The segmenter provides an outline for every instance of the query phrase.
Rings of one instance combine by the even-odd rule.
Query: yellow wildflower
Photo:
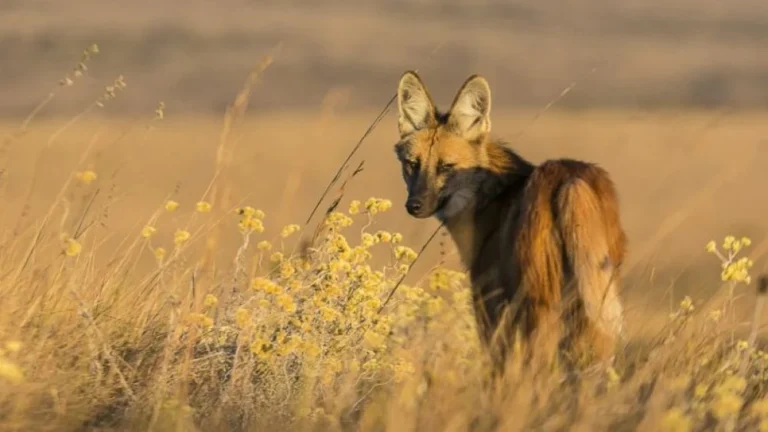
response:
[[[146,226],[142,229],[141,233],[142,237],[147,238],[149,238],[155,234],[156,230],[157,229],[151,226]]]
[[[381,301],[377,298],[372,298],[368,300],[367,300],[364,305],[365,310],[369,311],[370,312],[376,312],[381,306]]]
[[[329,252],[339,254],[342,259],[349,259],[351,249],[344,236],[339,234],[337,234],[330,239],[329,246]]]
[[[719,420],[721,420],[725,418],[738,413],[743,403],[743,399],[739,395],[728,392],[721,393],[711,404],[710,408],[714,416]]]
[[[708,318],[711,320],[716,323],[719,321],[722,315],[722,311],[720,310],[713,310],[709,312]]]
[[[388,210],[392,207],[392,203],[390,200],[375,198],[372,197],[367,200],[365,204],[366,210],[371,214],[375,214],[379,212],[383,212]]]
[[[284,257],[284,255],[280,252],[274,252],[270,257],[270,261],[277,263],[283,261]]]
[[[282,307],[285,312],[292,313],[296,310],[296,305],[293,299],[290,295],[284,293],[278,296],[276,300],[278,304]]]
[[[326,284],[324,287],[324,293],[329,297],[337,297],[341,295],[342,291],[340,286],[336,284]]]
[[[166,211],[171,212],[175,211],[179,206],[179,203],[175,201],[171,200],[168,200],[170,201],[167,201],[164,207],[165,207]]]
[[[383,335],[387,335],[390,333],[391,329],[391,325],[390,321],[392,320],[387,319],[385,319],[389,317],[382,317],[378,323],[374,326],[375,331]]]
[[[235,314],[235,319],[236,323],[240,328],[244,328],[248,327],[251,321],[251,317],[249,312],[243,308],[238,308]]]
[[[712,413],[718,420],[737,414],[743,404],[743,400],[740,395],[746,387],[746,382],[743,378],[735,376],[731,376],[721,383],[714,391],[716,396],[711,403],[710,406]]]
[[[686,432],[692,430],[692,421],[680,408],[674,407],[667,411],[661,420],[660,429],[666,432]]]
[[[201,201],[196,203],[196,210],[201,213],[211,212],[212,207],[210,203],[203,201]]]
[[[66,241],[67,245],[66,246],[65,253],[67,256],[74,257],[81,253],[82,247],[80,243],[76,240],[72,238],[68,238]]]
[[[682,311],[687,312],[692,312],[695,308],[693,304],[692,300],[689,296],[685,296],[683,300],[680,303],[680,307]]]
[[[256,211],[256,209],[250,206],[245,206],[247,207],[238,208],[236,209],[236,213],[243,216],[248,217],[253,217]]]
[[[376,358],[374,357],[367,361],[362,365],[362,370],[366,372],[373,372],[379,369],[381,365],[380,364]]]
[[[15,384],[19,384],[24,380],[24,376],[23,372],[20,367],[13,363],[8,360],[4,359],[0,357],[0,379],[4,379],[9,381]]]
[[[250,348],[251,352],[260,358],[265,359],[269,358],[271,354],[271,345],[266,341],[260,338],[258,338],[251,343]]]
[[[331,308],[326,306],[321,306],[319,312],[320,310],[320,316],[324,321],[331,322],[335,320],[338,316],[339,315],[337,311]]]
[[[376,234],[377,239],[381,242],[386,243],[390,242],[392,240],[393,236],[389,232],[385,231],[378,231]]]
[[[733,244],[736,240],[735,237],[731,236],[726,236],[723,243],[723,247],[725,250],[729,250],[732,248]]]
[[[303,351],[309,358],[313,359],[318,357],[321,351],[320,347],[315,343],[313,342],[303,342],[302,345]]]
[[[293,234],[294,233],[300,230],[300,226],[296,224],[289,224],[284,227],[281,231],[281,236],[282,238],[286,238]]]
[[[430,274],[429,279],[429,285],[430,289],[437,291],[444,290],[449,288],[450,281],[446,272],[441,268],[437,268]]]
[[[164,248],[160,247],[159,247],[154,250],[154,254],[157,260],[161,262],[162,262],[166,254],[166,250]]]
[[[701,399],[705,397],[707,393],[708,387],[707,385],[703,384],[697,384],[694,389],[694,397],[697,399]]]
[[[295,269],[291,263],[287,261],[285,261],[281,263],[280,268],[280,274],[282,278],[287,279],[294,275],[295,273]]]
[[[358,200],[354,200],[350,202],[348,213],[352,215],[355,215],[359,213],[361,202]]]
[[[271,250],[272,246],[272,245],[269,241],[263,240],[264,241],[260,241],[257,245],[257,249],[263,251],[267,251]]]
[[[751,282],[751,278],[749,274],[749,269],[753,266],[753,262],[747,258],[744,257],[736,261],[728,264],[724,264],[724,268],[721,274],[722,281],[729,281],[742,282],[748,284]]]
[[[396,259],[401,260],[408,262],[414,261],[418,256],[415,251],[410,248],[406,246],[397,246],[394,251]]]
[[[252,285],[254,289],[259,291],[263,291],[270,294],[275,294],[281,291],[280,286],[268,279],[262,277],[258,277],[253,280]]]
[[[372,246],[377,243],[378,243],[378,238],[368,233],[363,233],[361,237],[361,246],[365,248],[367,248]]]
[[[218,300],[217,297],[211,294],[207,294],[204,299],[204,307],[211,308],[209,307],[214,307],[218,304]]]
[[[367,348],[372,349],[376,349],[380,348],[386,344],[386,338],[380,334],[370,330],[365,332],[364,337],[364,342]]]
[[[743,392],[747,384],[745,379],[741,377],[737,376],[731,376],[726,379],[723,382],[716,390],[721,393],[724,392],[739,393]]]
[[[352,225],[354,221],[348,216],[342,213],[338,212],[331,212],[327,217],[325,221],[325,225],[332,229],[338,230]]]
[[[214,323],[213,319],[204,314],[198,313],[192,313],[188,315],[187,320],[192,324],[199,325],[203,327],[208,328],[212,327]]]
[[[438,297],[434,297],[427,300],[425,306],[425,310],[428,317],[433,317],[437,315],[441,311],[443,307],[443,302],[442,298]]]
[[[252,232],[261,233],[264,231],[264,226],[262,220],[255,218],[251,217],[249,218],[245,218],[240,221],[238,225],[240,231],[244,233],[248,232]]]
[[[76,179],[86,185],[91,183],[95,180],[96,180],[98,176],[95,172],[90,170],[85,170],[87,171],[77,172],[75,175]]]
[[[178,246],[182,245],[184,243],[189,239],[191,235],[188,231],[184,230],[179,230],[177,229],[174,235],[174,243]]]
[[[277,347],[277,351],[279,355],[284,355],[282,356],[288,355],[297,351],[300,346],[301,342],[299,338],[295,335],[291,335],[283,340]]]
[[[412,375],[415,370],[413,364],[407,361],[402,359],[398,359],[396,363],[391,367],[394,373],[394,377],[396,382],[401,382],[408,377]]]

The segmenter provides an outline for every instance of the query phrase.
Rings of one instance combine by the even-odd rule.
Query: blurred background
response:
[[[572,108],[628,107],[643,109],[663,107],[764,107],[768,99],[768,3],[762,0],[563,0],[552,2],[525,0],[368,0],[346,1],[291,0],[277,1],[249,0],[127,0],[123,2],[94,0],[0,0],[0,82],[5,83],[0,104],[1,114],[16,115],[30,110],[67,69],[73,68],[82,48],[97,42],[103,53],[89,75],[98,81],[111,80],[116,73],[123,73],[132,88],[110,112],[147,111],[158,98],[165,100],[172,112],[221,113],[252,66],[279,41],[284,45],[251,109],[256,110],[315,110],[330,88],[349,88],[348,108],[379,108],[390,97],[399,74],[406,69],[422,69],[442,101],[449,101],[454,88],[469,73],[482,72],[493,85],[495,107],[543,107],[576,80],[576,87],[557,105]],[[94,96],[85,91],[58,99],[46,113],[50,114],[67,108],[73,101],[87,102]]]
[[[764,0],[563,0],[559,1],[445,0],[333,1],[189,0],[0,0],[0,136],[16,133],[22,119],[54,92],[25,133],[2,146],[2,226],[16,231],[34,226],[74,170],[92,169],[99,174],[97,198],[106,209],[96,227],[107,240],[98,247],[116,246],[121,238],[134,235],[169,195],[183,204],[179,212],[188,216],[214,180],[225,183],[230,204],[248,204],[266,210],[273,236],[284,223],[303,223],[338,167],[394,93],[400,75],[407,69],[418,69],[438,104],[446,106],[468,74],[482,73],[492,85],[494,131],[535,164],[549,158],[572,157],[594,161],[610,170],[621,196],[622,215],[630,240],[627,294],[642,301],[651,289],[660,289],[673,307],[682,294],[710,292],[719,288],[719,262],[703,250],[706,243],[728,235],[751,236],[755,271],[766,270],[768,211],[765,192],[768,177],[768,3]],[[391,109],[351,161],[352,169],[362,162],[364,169],[346,188],[340,210],[351,200],[377,196],[391,199],[395,207],[376,227],[404,233],[408,243],[418,250],[437,223],[409,218],[403,208],[405,190],[392,147],[397,138],[395,114]],[[254,68],[269,54],[275,55],[253,90],[246,119],[229,137],[226,175],[216,176],[224,113]],[[88,71],[69,88],[57,85],[77,66],[82,51],[96,42],[101,53],[87,62]],[[420,270],[435,264],[453,248],[449,238],[439,237],[426,251]],[[88,109],[121,74],[128,86],[100,109]],[[180,219],[159,228],[158,238],[169,238]],[[165,102],[165,120],[151,121],[159,101]],[[70,200],[88,206],[91,191]],[[213,215],[227,221],[227,209],[217,208]],[[234,249],[222,249],[222,259],[230,260]],[[321,212],[336,195],[338,185],[321,207]],[[228,239],[236,246],[240,238],[234,230]]]

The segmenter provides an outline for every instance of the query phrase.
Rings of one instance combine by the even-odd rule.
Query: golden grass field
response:
[[[584,380],[580,391],[566,390],[555,372],[535,379],[513,368],[500,390],[491,392],[482,385],[486,365],[476,341],[466,285],[449,238],[439,236],[423,253],[384,311],[376,313],[397,280],[436,225],[408,218],[402,207],[404,190],[393,153],[394,117],[388,115],[349,164],[364,167],[345,187],[338,209],[327,222],[335,231],[323,231],[314,254],[305,260],[296,254],[297,239],[311,235],[321,216],[304,226],[306,217],[332,175],[376,113],[339,113],[327,108],[315,114],[264,114],[223,118],[176,116],[123,120],[93,115],[32,121],[23,132],[16,121],[3,124],[3,193],[0,329],[0,429],[5,430],[372,430],[507,430],[534,429],[688,430],[726,426],[732,420],[739,429],[768,424],[764,392],[766,357],[758,347],[740,345],[752,325],[755,283],[722,282],[720,261],[705,250],[706,242],[730,235],[752,239],[739,255],[753,258],[752,278],[766,268],[765,207],[759,185],[766,184],[764,137],[768,131],[761,113],[600,111],[571,112],[495,111],[494,130],[534,162],[553,157],[577,157],[596,161],[611,171],[621,195],[623,216],[631,243],[625,294],[631,337],[615,369]],[[358,214],[343,216],[355,198],[363,203]],[[320,216],[339,192],[338,184],[320,209]],[[169,199],[181,204],[171,213],[163,207]],[[201,200],[212,205],[207,213],[195,210]],[[250,217],[237,214],[236,209],[251,206]],[[97,175],[90,183],[81,176],[89,171]]]
[[[768,123],[761,102],[764,36],[762,1],[740,0],[730,10],[715,2],[670,1],[610,7],[595,1],[569,15],[524,2],[504,12],[516,17],[516,7],[536,25],[489,19],[490,8],[465,21],[449,6],[410,37],[411,24],[431,10],[429,2],[399,2],[384,14],[376,2],[361,2],[359,8],[268,6],[232,1],[219,11],[201,2],[138,2],[118,8],[101,2],[79,0],[80,9],[44,0],[20,6],[0,4],[0,52],[12,61],[0,66],[3,94],[0,104],[0,368],[0,431],[221,431],[339,430],[394,431],[639,430],[643,431],[768,430],[768,357],[765,316],[756,281],[768,271],[768,203],[764,198],[768,174]],[[391,109],[355,154],[310,221],[306,220],[336,171],[394,91],[400,69],[421,68],[438,101],[448,101],[466,73],[487,71],[494,91],[493,132],[531,161],[568,157],[595,161],[612,173],[630,246],[622,291],[629,333],[613,368],[592,370],[571,383],[557,367],[532,373],[512,358],[506,375],[492,388],[487,382],[489,366],[475,333],[467,280],[449,236],[440,233],[422,249],[438,222],[411,219],[404,210],[405,189],[393,148],[398,133]],[[102,35],[108,42],[70,86],[55,86],[77,60],[77,53]],[[285,34],[288,42],[248,80],[248,70]],[[128,85],[104,100],[104,85],[122,73]],[[578,79],[602,54],[608,58],[589,79]],[[448,45],[431,61],[421,59],[443,39]],[[153,109],[160,100],[168,102],[160,117]],[[92,18],[77,21],[82,9]]]

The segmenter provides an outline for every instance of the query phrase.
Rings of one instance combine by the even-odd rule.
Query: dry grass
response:
[[[394,123],[390,117],[371,136],[345,176],[363,160],[363,170],[346,184],[340,206],[323,218],[302,224],[332,173],[374,115],[334,113],[332,99],[320,115],[276,114],[245,117],[248,91],[238,97],[223,124],[219,119],[148,115],[137,120],[99,118],[96,109],[75,117],[4,125],[0,131],[3,211],[0,221],[0,430],[524,430],[745,430],[768,426],[767,355],[761,349],[759,304],[748,272],[764,269],[766,203],[754,198],[768,178],[761,141],[768,130],[759,114],[704,112],[548,112],[531,123],[535,112],[494,112],[494,129],[534,162],[547,157],[571,156],[597,161],[611,171],[617,183],[632,247],[626,286],[630,334],[615,367],[566,382],[558,369],[528,373],[512,360],[507,375],[495,388],[486,385],[487,363],[477,341],[466,283],[448,238],[433,242],[415,262],[417,252],[436,225],[409,219],[402,210],[403,189],[392,150]],[[726,265],[704,251],[708,240],[738,234],[719,247]],[[411,272],[387,304],[386,300],[408,268]],[[307,248],[302,241],[317,233],[317,241]]]

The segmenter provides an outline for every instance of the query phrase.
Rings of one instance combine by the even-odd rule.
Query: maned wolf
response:
[[[620,222],[616,191],[606,171],[594,164],[564,159],[547,161],[537,166],[525,160],[500,142],[489,138],[491,95],[487,80],[477,75],[470,76],[460,88],[447,114],[437,110],[429,93],[419,76],[409,70],[401,78],[397,92],[400,140],[395,146],[408,192],[405,206],[409,214],[417,218],[437,217],[449,231],[471,276],[476,317],[483,342],[487,345],[499,366],[516,334],[529,356],[535,351],[552,356],[559,346],[567,361],[583,361],[586,356],[610,362],[616,343],[623,333],[623,309],[617,292],[627,239]]]

